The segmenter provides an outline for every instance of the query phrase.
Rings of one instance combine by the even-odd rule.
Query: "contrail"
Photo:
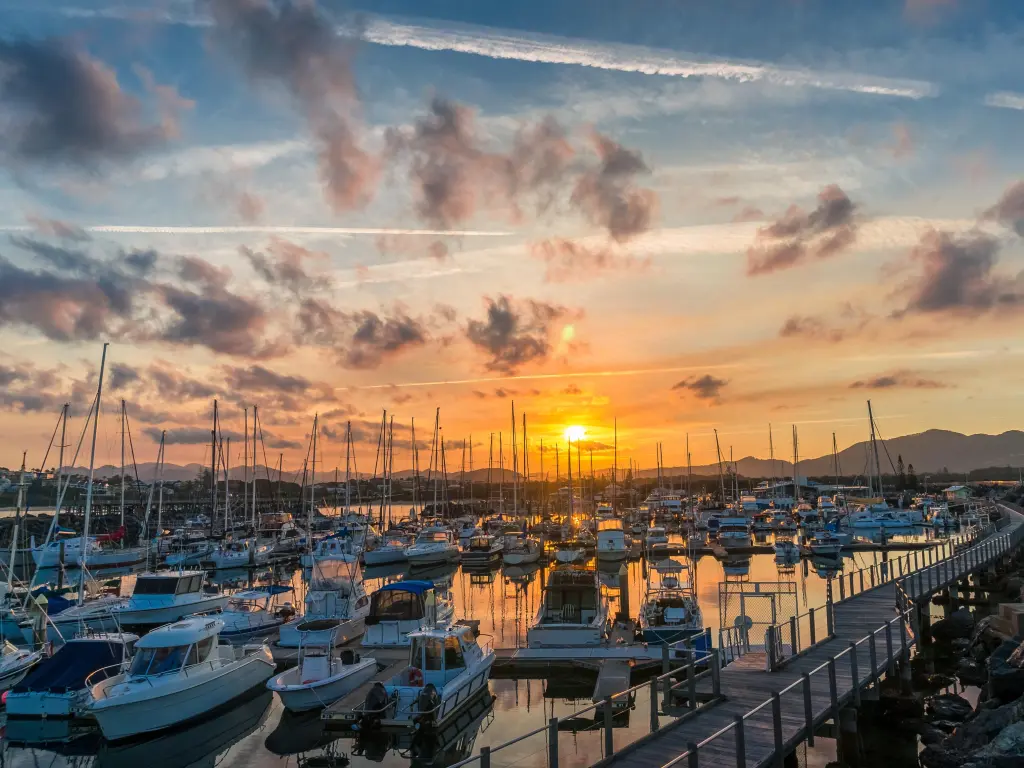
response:
[[[514,233],[503,231],[451,230],[382,228],[324,227],[298,226],[160,226],[138,225],[94,225],[81,227],[86,231],[93,233],[188,234],[283,234],[287,235],[306,234],[428,236],[467,237],[507,237]],[[0,225],[0,231],[13,232],[32,231],[32,227],[23,225],[13,226]]]
[[[984,99],[984,104],[991,107],[1018,110],[1024,110],[1024,94],[1003,91],[987,94]]]

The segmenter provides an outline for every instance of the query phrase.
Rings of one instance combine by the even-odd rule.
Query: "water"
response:
[[[576,670],[547,678],[491,679],[494,704],[467,713],[440,744],[379,741],[364,744],[322,732],[317,714],[296,717],[284,712],[277,698],[257,692],[251,699],[205,723],[129,746],[107,745],[97,738],[62,746],[78,754],[61,754],[61,747],[16,747],[3,740],[3,766],[139,766],[142,758],[148,768],[191,765],[229,767],[341,766],[345,755],[353,766],[447,766],[478,752],[481,745],[495,746],[528,731],[545,726],[551,717],[561,717],[589,705],[596,674]],[[448,575],[457,616],[480,620],[480,631],[497,648],[522,647],[541,598],[541,570],[496,569],[479,575],[451,567],[416,573],[445,583]],[[753,555],[746,576],[730,575],[730,581],[771,582],[794,581],[798,612],[824,604],[828,581],[806,560],[791,572],[781,576],[772,555]],[[628,614],[636,616],[645,591],[645,563],[637,561],[626,564],[623,575],[614,570],[602,574],[602,589],[608,596],[614,613],[628,600]],[[716,636],[719,622],[719,583],[726,578],[723,563],[706,555],[696,563],[696,586],[706,623]],[[560,765],[587,766],[598,760],[603,748],[601,731],[560,732]],[[493,766],[541,768],[547,763],[546,736],[543,732],[491,757]],[[641,690],[633,711],[614,728],[615,745],[625,745],[649,731],[648,696]],[[371,568],[366,574],[367,591],[406,575],[402,568],[387,572]],[[882,558],[882,553],[866,552],[842,558],[843,572],[871,565]],[[300,570],[275,575],[296,587],[296,599],[301,601],[304,584]],[[824,764],[830,747],[808,752],[806,765]],[[228,584],[235,578],[244,587],[249,574],[222,572],[214,580]],[[271,576],[269,569],[253,574],[262,581]],[[123,579],[122,591],[129,592],[133,577]]]

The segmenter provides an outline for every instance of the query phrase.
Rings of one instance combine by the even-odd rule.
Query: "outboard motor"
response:
[[[365,730],[379,727],[381,720],[385,714],[385,709],[388,705],[389,701],[389,697],[386,689],[382,683],[378,681],[370,689],[364,703],[364,709],[367,710],[360,722],[360,726],[361,730]]]
[[[441,703],[441,698],[436,688],[433,684],[427,684],[420,692],[417,698],[418,721],[421,727],[430,727],[438,714],[436,710],[438,709]]]

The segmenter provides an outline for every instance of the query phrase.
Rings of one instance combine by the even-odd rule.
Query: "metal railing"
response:
[[[770,672],[779,669],[789,660],[834,637],[834,603],[828,602],[823,606],[810,608],[807,612],[792,617],[788,620],[768,627],[765,634],[766,662],[766,670]]]

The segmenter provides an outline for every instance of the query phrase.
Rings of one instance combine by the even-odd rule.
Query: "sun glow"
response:
[[[564,434],[567,441],[574,442],[578,442],[586,437],[586,430],[583,426],[571,426],[567,427]]]

